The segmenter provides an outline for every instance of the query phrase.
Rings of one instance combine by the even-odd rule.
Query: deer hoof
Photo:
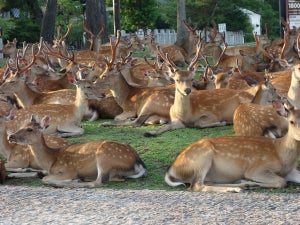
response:
[[[106,127],[112,126],[111,125],[111,123],[109,122],[105,122],[100,125]]]
[[[156,137],[157,135],[153,133],[149,132],[145,132],[144,135],[144,137]]]

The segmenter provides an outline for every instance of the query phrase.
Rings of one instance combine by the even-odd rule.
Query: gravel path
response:
[[[136,225],[148,224],[159,225],[179,225],[188,224],[192,225],[203,224],[272,224],[276,225],[285,224],[300,224],[300,194],[275,194],[255,193],[251,192],[247,193],[195,193],[187,191],[137,190],[86,189],[60,189],[45,187],[6,186],[4,185],[0,187],[0,224],[6,225],[17,224],[28,224],[32,225],[37,224],[73,224]]]

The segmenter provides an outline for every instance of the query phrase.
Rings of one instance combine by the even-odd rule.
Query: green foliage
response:
[[[9,38],[9,34],[13,32],[14,29],[15,31],[16,25],[16,24],[14,20],[6,18],[0,18],[0,22],[3,33],[3,37],[2,38],[6,40],[10,39]]]
[[[33,43],[39,41],[40,31],[40,24],[35,23],[35,21],[32,21],[25,18],[19,18],[21,19],[16,19],[14,20],[15,24],[15,28],[8,31],[7,30],[7,35],[11,41],[13,38],[17,38],[18,42],[19,43],[24,42],[24,41]]]
[[[122,0],[120,5],[121,11],[121,25],[122,29],[129,31],[136,31],[137,29],[141,29],[154,28],[155,23],[157,16],[158,10],[157,5],[157,1],[155,0],[138,0],[140,1],[132,0]]]
[[[70,1],[68,0],[58,0],[58,11],[56,19],[56,27],[60,26],[62,27],[61,34],[63,35],[67,31],[67,27],[70,25],[72,26],[71,31],[67,39],[68,44],[72,44],[74,42],[82,39],[83,29],[83,25],[82,4],[77,0]]]

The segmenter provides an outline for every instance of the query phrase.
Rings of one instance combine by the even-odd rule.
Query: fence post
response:
[[[3,48],[3,44],[2,35],[2,29],[0,26],[0,50],[4,49]],[[0,55],[0,59],[3,59],[3,54],[1,51]]]

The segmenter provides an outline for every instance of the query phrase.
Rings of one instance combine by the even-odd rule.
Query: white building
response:
[[[252,11],[245,9],[240,9],[249,16],[251,24],[252,24],[253,28],[253,32],[255,32],[259,35],[261,35],[261,15],[253,12],[254,11]]]

